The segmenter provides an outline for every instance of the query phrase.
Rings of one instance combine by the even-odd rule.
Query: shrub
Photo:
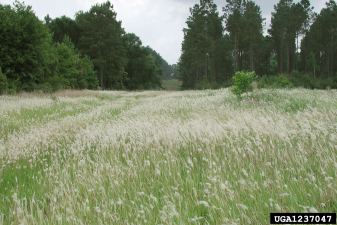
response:
[[[8,85],[7,80],[7,79],[6,75],[2,73],[2,70],[0,66],[0,95],[1,95],[7,92]]]
[[[336,75],[332,81],[331,88],[336,89],[337,89],[337,72]]]
[[[51,84],[47,82],[45,82],[45,83],[37,85],[36,85],[34,89],[40,91],[42,91],[44,93],[51,93],[53,92],[53,88]]]
[[[207,79],[203,79],[203,80],[197,83],[196,88],[196,89],[200,90],[211,89],[218,89],[220,85],[216,84],[218,83],[209,82],[209,80]]]
[[[226,88],[230,87],[234,85],[234,81],[232,78],[224,82],[221,86],[222,88]]]
[[[278,76],[272,76],[266,77],[268,76],[263,76],[259,81],[257,87],[260,88],[292,88],[293,86],[293,85],[288,79],[285,75],[282,74]]]
[[[12,95],[13,95],[21,91],[18,87],[21,87],[22,86],[20,80],[18,79],[12,80],[14,79],[8,79],[8,76],[7,79],[7,83],[8,85],[7,90],[7,94]]]
[[[7,92],[8,95],[15,95],[16,93],[17,92],[13,89],[8,89]]]
[[[253,81],[257,80],[257,76],[254,71],[252,72],[247,72],[247,73],[240,71],[242,72],[237,72],[233,78],[234,82],[234,86],[232,90],[233,93],[239,98],[241,98],[241,95],[246,92],[253,91],[253,84],[252,86]]]
[[[288,78],[283,74],[282,74],[277,77],[276,76],[272,86],[275,88],[292,88],[293,86],[292,82],[288,80]]]
[[[260,78],[258,82],[257,88],[266,88],[270,87],[270,79],[266,76],[264,76]]]
[[[292,82],[295,87],[301,87],[314,89],[312,88],[319,88],[314,86],[314,82],[311,76],[308,74],[303,73],[296,70],[293,70],[290,74],[289,80]]]

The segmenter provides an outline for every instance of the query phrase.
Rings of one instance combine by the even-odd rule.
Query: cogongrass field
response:
[[[241,224],[269,224],[269,212],[337,212],[337,90],[328,91],[300,89],[284,90],[258,90],[238,101],[228,88],[220,90],[168,92],[164,91],[132,92],[91,92],[57,95],[51,98],[47,96],[0,96],[0,224]]]

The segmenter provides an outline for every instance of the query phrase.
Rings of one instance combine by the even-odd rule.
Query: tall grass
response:
[[[72,97],[58,96],[59,103],[55,103],[49,98],[39,97],[29,98],[14,96],[0,96],[1,125],[0,150],[0,224],[157,224],[269,224],[269,212],[337,212],[337,189],[336,185],[337,157],[337,91],[312,91],[303,89],[283,90],[259,90],[240,101],[227,89],[207,91],[160,92],[156,91],[131,93],[127,92],[101,92],[90,95]]]

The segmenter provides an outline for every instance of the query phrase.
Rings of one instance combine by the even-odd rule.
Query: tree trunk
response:
[[[308,73],[308,68],[307,63],[308,65],[307,61],[308,63],[308,55],[306,51],[305,56],[305,72]],[[308,47],[304,48],[307,49],[307,48]]]
[[[280,46],[280,50],[279,63],[280,64],[279,67],[279,73],[281,73],[282,75],[283,71],[283,37],[282,37]]]
[[[289,49],[290,47],[289,46],[289,42],[287,45],[287,62],[288,60],[287,65],[287,73],[289,76],[290,72],[290,54],[291,54]]]
[[[333,51],[333,35],[332,33],[331,42],[331,77],[334,77],[334,66]]]
[[[243,59],[242,54],[243,56],[242,51],[242,49],[240,49],[239,62],[239,71],[242,71],[243,69]]]
[[[253,46],[252,48],[253,44],[251,41],[250,46],[250,63],[251,71],[254,71],[254,57]]]
[[[296,49],[296,53],[295,56],[296,54],[295,59],[295,69],[298,70],[298,65],[297,61],[298,53],[298,33],[296,33],[296,38],[297,42],[295,47]]]
[[[314,64],[314,79],[316,79],[315,72],[315,68],[316,66]]]
[[[102,60],[101,51],[100,53],[100,67],[99,65],[100,69],[100,84],[102,89],[104,89],[104,84],[103,81],[104,83],[103,78],[103,69]]]
[[[100,77],[101,83],[100,81],[101,85],[101,88],[104,89],[103,76],[103,66],[104,65],[100,64]]]
[[[205,71],[206,81],[208,77],[208,70],[207,65],[208,67],[207,62],[207,54],[206,52],[205,59]]]
[[[235,36],[235,44],[234,49],[235,47],[234,52],[235,56],[234,54],[235,60],[235,72],[239,71],[238,70],[238,61],[237,46],[237,42],[236,33]]]

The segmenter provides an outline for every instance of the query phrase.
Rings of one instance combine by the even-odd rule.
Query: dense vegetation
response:
[[[252,225],[269,224],[271,213],[301,213],[306,212],[337,213],[337,169],[336,123],[337,113],[337,90],[324,91],[299,88],[289,89],[260,89],[239,100],[227,88],[218,90],[187,91],[179,92],[147,91],[142,92],[108,91],[103,92],[66,90],[54,93],[54,98],[40,96],[36,93],[21,93],[35,97],[0,96],[0,224],[112,224],[116,225],[137,224],[228,224]]]
[[[24,91],[41,90],[45,92],[51,92],[61,89],[116,89],[120,90],[149,89],[162,88],[162,80],[180,78],[183,89],[207,89],[233,85],[233,75],[239,71],[253,71],[259,76],[258,87],[276,87],[337,88],[337,64],[335,60],[337,53],[337,6],[335,0],[330,0],[319,14],[313,12],[309,0],[302,0],[296,4],[291,0],[281,0],[275,5],[267,35],[263,34],[264,19],[259,6],[252,0],[226,0],[227,3],[220,14],[212,0],[200,0],[200,4],[195,4],[190,10],[191,14],[186,22],[187,28],[183,28],[184,36],[181,55],[178,64],[170,65],[152,48],[143,46],[139,37],[132,33],[125,32],[110,1],[94,5],[86,12],[78,11],[73,19],[63,16],[52,19],[47,15],[42,22],[36,16],[31,7],[17,1],[12,6],[0,4],[0,94]]]
[[[47,15],[42,22],[36,16],[31,7],[15,0],[13,6],[0,4],[0,93],[13,93],[21,91],[43,90],[45,92],[51,92],[60,89],[95,89],[99,87],[103,89],[147,89],[160,88],[162,79],[174,73],[174,67],[168,64],[159,54],[149,47],[143,47],[140,39],[134,34],[126,33],[121,26],[121,22],[116,19],[117,14],[109,1],[92,6],[88,12],[78,11],[74,20],[65,16],[53,19]]]
[[[214,88],[233,84],[231,79],[235,72],[242,71],[255,71],[260,78],[260,87],[300,86],[310,88],[337,88],[337,65],[334,61],[337,51],[337,6],[334,0],[327,2],[326,7],[321,10],[320,14],[314,13],[309,0],[302,0],[296,4],[291,0],[281,0],[275,5],[272,14],[271,25],[267,35],[263,36],[263,26],[264,20],[260,8],[254,1],[238,0],[226,0],[227,4],[223,9],[223,16],[217,10],[217,5],[211,0],[202,0],[190,10],[191,15],[186,22],[187,27],[184,31],[184,39],[182,45],[182,54],[178,64],[184,89],[193,89]]]

